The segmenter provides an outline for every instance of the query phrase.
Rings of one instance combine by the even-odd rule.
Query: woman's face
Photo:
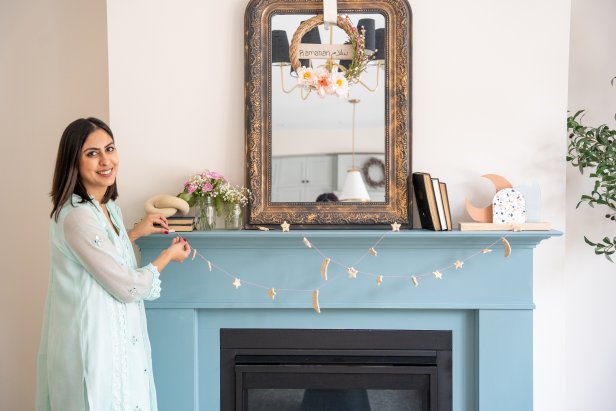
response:
[[[100,201],[108,188],[115,182],[119,163],[117,152],[112,138],[103,129],[97,129],[90,134],[86,139],[81,150],[79,165],[79,174],[81,181],[88,193]]]

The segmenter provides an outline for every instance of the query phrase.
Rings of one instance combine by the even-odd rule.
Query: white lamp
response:
[[[358,99],[350,99],[347,101],[353,105],[352,141],[352,167],[348,170],[339,200],[349,202],[362,202],[371,201],[359,170],[355,165],[355,105],[361,101]]]

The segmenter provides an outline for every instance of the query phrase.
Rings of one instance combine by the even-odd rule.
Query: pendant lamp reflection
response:
[[[342,191],[338,200],[348,202],[362,202],[371,201],[368,193],[360,171],[355,164],[355,115],[356,105],[361,101],[358,99],[350,99],[347,101],[353,105],[352,137],[352,167],[347,172]]]

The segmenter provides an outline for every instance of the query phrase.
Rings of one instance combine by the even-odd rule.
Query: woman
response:
[[[186,240],[176,237],[170,246],[149,264],[138,269],[131,242],[142,236],[169,231],[167,220],[161,215],[149,214],[129,232],[125,231],[120,210],[114,201],[117,197],[116,177],[119,161],[111,129],[101,120],[90,118],[73,121],[63,133],[58,151],[51,195],[53,202],[50,227],[51,269],[38,362],[36,409],[57,411],[108,410],[157,410],[144,306],[142,301],[157,299],[160,294],[159,273],[172,261],[183,262],[191,252]]]

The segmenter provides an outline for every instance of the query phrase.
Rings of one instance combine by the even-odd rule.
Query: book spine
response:
[[[432,178],[431,181],[432,185],[435,195],[435,199],[438,216],[440,226],[442,231],[447,231],[447,224],[440,188],[439,178]]]
[[[451,217],[450,206],[448,198],[448,194],[446,185],[443,181],[439,183],[439,187],[441,194],[441,196],[447,224],[447,230],[450,231],[454,228],[453,227]]]
[[[412,178],[414,191],[416,199],[418,211],[422,228],[437,231],[441,231],[440,223],[436,206],[436,202],[431,180],[430,174],[426,173],[413,173]]]

